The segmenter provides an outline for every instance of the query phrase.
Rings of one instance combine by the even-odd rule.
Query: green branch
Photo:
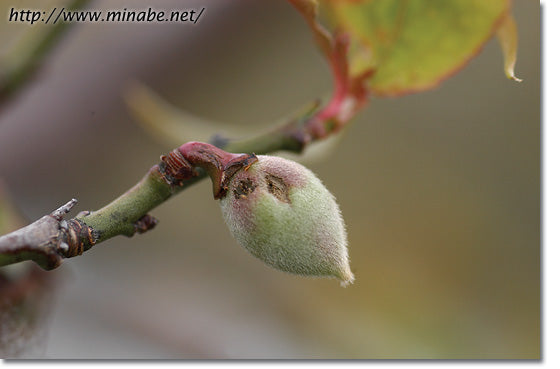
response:
[[[61,218],[61,211],[48,215],[21,229],[0,237],[0,266],[28,260],[33,260],[45,269],[53,269],[60,265],[63,259],[80,255],[94,245],[119,235],[131,237],[136,233],[142,233],[152,228],[157,224],[157,220],[146,213],[208,175],[201,168],[194,168],[187,178],[181,171],[188,163],[181,165],[176,163],[181,160],[175,150],[162,158],[162,162],[150,168],[146,175],[133,187],[103,208],[92,212],[87,211],[79,213],[76,217],[66,221]],[[308,125],[299,124],[299,128],[291,122],[281,128],[244,140],[232,141],[217,138],[218,145],[227,151],[266,153],[282,150],[300,152],[311,139],[307,131]],[[64,208],[66,212],[74,205],[73,201]]]

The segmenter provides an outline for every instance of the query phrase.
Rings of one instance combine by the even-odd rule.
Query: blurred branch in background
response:
[[[53,25],[45,25],[46,28],[41,32],[35,31],[31,40],[26,38],[20,41],[13,52],[6,58],[0,62],[0,107],[32,78],[40,68],[43,61],[50,51],[57,45],[59,41],[72,24],[68,22],[60,21]],[[65,8],[70,11],[81,9],[87,6],[90,0],[71,0]]]

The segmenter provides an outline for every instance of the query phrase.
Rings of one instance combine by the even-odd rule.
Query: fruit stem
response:
[[[227,190],[227,186],[232,176],[241,169],[245,169],[249,167],[258,160],[255,154],[240,154],[230,153],[220,149],[210,144],[199,142],[188,142],[178,148],[179,153],[184,157],[186,161],[194,167],[199,167],[205,170],[212,180],[214,198],[219,199],[226,195]]]

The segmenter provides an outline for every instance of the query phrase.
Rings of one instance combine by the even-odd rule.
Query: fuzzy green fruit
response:
[[[295,162],[277,157],[267,156],[257,156],[258,160],[250,166],[235,173],[227,185],[227,192],[220,200],[221,207],[226,223],[235,239],[252,254],[271,266],[284,271],[301,275],[335,277],[341,280],[343,285],[353,282],[354,278],[349,266],[346,230],[339,208],[333,196],[310,170]]]

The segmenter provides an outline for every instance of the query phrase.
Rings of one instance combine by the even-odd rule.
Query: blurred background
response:
[[[306,163],[337,197],[348,228],[351,265],[357,279],[354,285],[342,289],[335,280],[309,279],[278,272],[249,255],[231,238],[207,180],[195,185],[151,212],[161,221],[153,231],[131,238],[119,237],[100,244],[41,277],[56,282],[43,284],[50,298],[42,300],[41,340],[25,343],[19,352],[22,357],[69,358],[282,358],[307,359],[472,358],[540,358],[540,2],[514,0],[513,8],[519,31],[517,75],[524,81],[517,85],[503,76],[500,46],[494,38],[467,67],[433,91],[392,99],[373,99],[324,159]],[[35,220],[75,196],[79,210],[97,209],[128,189],[173,145],[147,133],[128,110],[123,97],[129,84],[138,80],[181,109],[203,118],[228,123],[227,129],[248,133],[275,121],[330,91],[331,79],[328,67],[315,47],[306,24],[286,1],[191,1],[167,0],[156,3],[159,9],[207,8],[197,25],[174,23],[76,23],[22,91],[0,108],[0,174],[13,203],[28,220]],[[9,22],[2,14],[0,55],[6,55],[31,27]],[[92,9],[132,8],[129,1],[92,1]],[[10,1],[0,6],[3,15],[12,6],[37,8],[36,1]],[[134,8],[155,7],[153,0],[134,1]],[[46,9],[63,3],[50,0],[40,3]]]

